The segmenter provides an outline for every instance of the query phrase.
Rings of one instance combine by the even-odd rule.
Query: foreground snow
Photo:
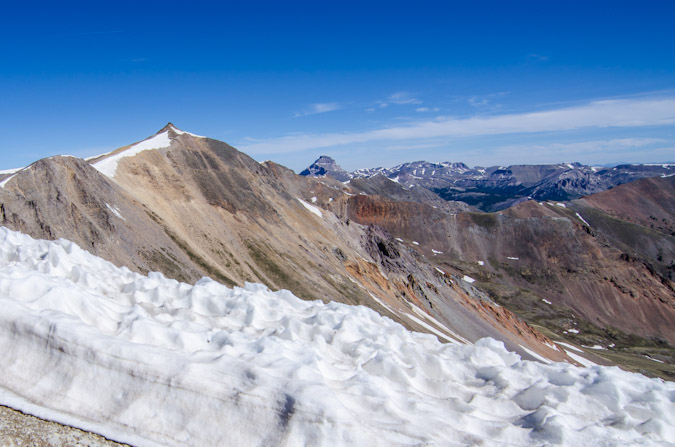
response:
[[[543,364],[521,360],[495,340],[484,339],[472,346],[443,345],[433,336],[414,333],[364,307],[301,301],[287,291],[274,293],[259,285],[231,289],[205,278],[192,287],[154,274],[144,277],[94,257],[69,241],[45,242],[0,227],[0,371],[0,403],[140,446],[303,445],[574,445],[666,445],[675,438],[675,384],[603,367],[579,368],[566,364]]]

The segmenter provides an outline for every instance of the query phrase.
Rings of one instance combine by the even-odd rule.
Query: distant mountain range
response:
[[[344,170],[330,157],[322,156],[299,174],[307,176],[329,176],[343,182],[358,178],[369,178],[383,176],[402,185],[408,189],[421,186],[449,201],[461,201],[484,211],[498,211],[529,199],[542,201],[551,200],[565,201],[607,190],[619,185],[647,177],[665,177],[675,174],[675,164],[623,164],[612,167],[589,166],[578,163],[566,163],[542,165],[523,165],[480,167],[471,168],[460,162],[433,163],[422,161],[405,163],[389,169],[383,168],[361,169],[351,172]]]

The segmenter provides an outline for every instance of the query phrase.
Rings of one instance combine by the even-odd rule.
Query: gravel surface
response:
[[[127,445],[113,442],[101,436],[87,432],[71,427],[40,419],[20,412],[7,407],[0,406],[0,447],[121,447]]]

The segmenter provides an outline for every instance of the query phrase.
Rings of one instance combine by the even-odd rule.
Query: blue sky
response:
[[[121,1],[106,4],[62,2],[4,5],[0,22],[0,170],[23,166],[48,155],[67,154],[85,157],[106,152],[149,136],[171,121],[184,130],[226,141],[259,160],[270,159],[299,171],[323,153],[334,157],[345,169],[393,165],[407,160],[460,161],[476,165],[577,161],[590,163],[675,161],[675,1],[609,2],[344,2],[329,4],[294,2],[257,2],[233,6],[225,2],[162,3]]]

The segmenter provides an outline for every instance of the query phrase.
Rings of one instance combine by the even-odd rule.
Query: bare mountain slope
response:
[[[671,235],[675,235],[675,202],[672,198],[675,190],[675,176],[671,175],[667,177],[648,178],[625,184],[610,190],[582,198],[577,201],[580,205],[587,205],[600,210],[616,218],[641,225]]]
[[[13,176],[0,191],[2,224],[40,238],[67,238],[112,262],[140,271],[160,271],[172,278],[193,282],[204,274],[230,285],[259,281],[274,289],[287,288],[303,298],[329,300],[370,306],[416,330],[431,332],[448,341],[475,340],[488,335],[505,341],[509,347],[529,356],[520,345],[557,360],[565,355],[546,346],[551,342],[465,282],[439,271],[416,251],[398,242],[385,231],[349,222],[347,214],[348,200],[359,193],[333,179],[300,177],[284,167],[268,162],[261,164],[223,142],[186,133],[169,124],[154,136],[91,161],[91,165],[77,158],[57,157],[39,161]]]
[[[675,294],[671,280],[675,247],[673,236],[614,216],[630,214],[630,203],[638,188],[642,204],[635,216],[655,214],[671,226],[674,217],[669,211],[675,202],[671,178],[660,178],[616,187],[598,199],[593,196],[565,204],[528,201],[499,213],[461,213],[453,215],[425,204],[387,200],[371,196],[354,196],[349,199],[348,214],[355,222],[378,225],[422,252],[441,269],[476,279],[475,284],[499,302],[531,322],[575,343],[588,345],[632,347],[639,346],[664,347],[671,344],[666,357],[672,363],[672,346],[675,342]],[[628,205],[613,208],[614,217],[592,204],[600,202],[609,213],[611,203]]]

